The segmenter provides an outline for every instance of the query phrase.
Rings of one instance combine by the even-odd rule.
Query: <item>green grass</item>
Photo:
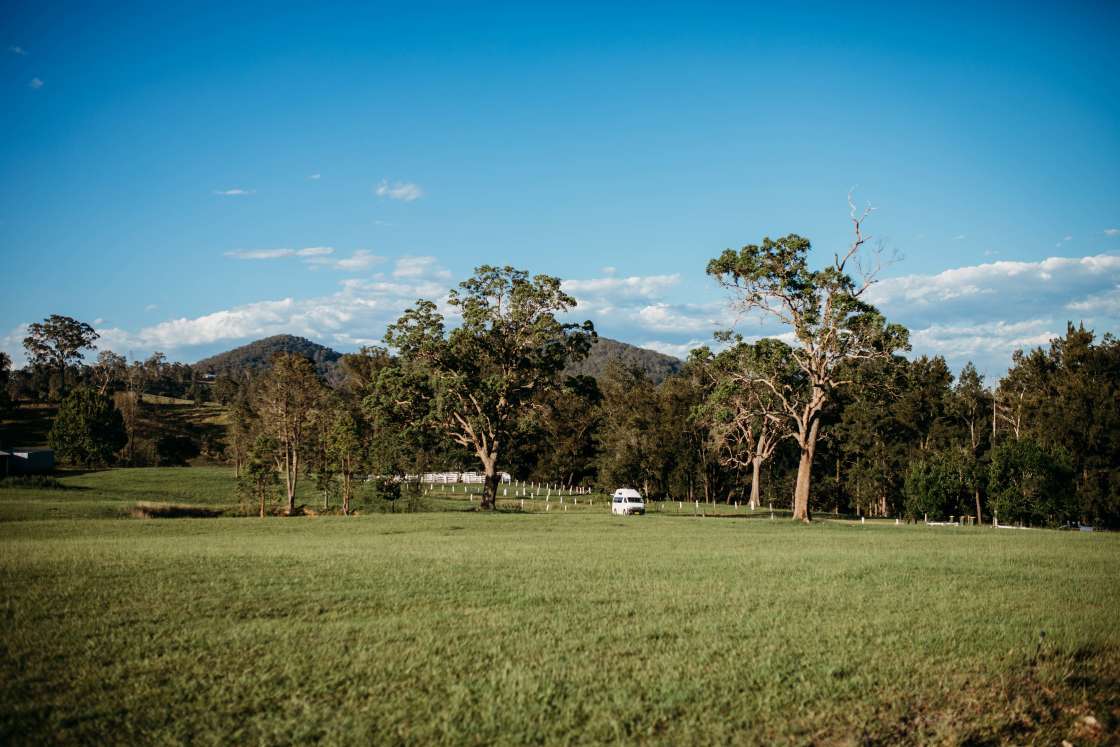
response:
[[[190,504],[234,509],[238,506],[232,469],[227,467],[129,468],[89,471],[61,471],[56,476],[65,489],[24,489],[0,488],[0,522],[42,519],[114,518],[127,516],[136,503],[144,501]]]
[[[53,520],[0,523],[0,683],[0,742],[413,743],[1012,743],[1115,740],[1120,721],[1120,537],[1098,534],[823,523],[804,528],[785,521],[750,521],[655,514],[627,519],[575,509],[559,513],[434,513],[281,519]],[[159,500],[204,503],[217,472],[179,470],[178,492]],[[117,474],[114,484],[137,483],[132,495],[154,498],[142,475]]]

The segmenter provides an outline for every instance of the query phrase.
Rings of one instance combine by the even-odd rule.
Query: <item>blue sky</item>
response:
[[[667,4],[337,5],[5,3],[0,10],[0,245],[5,267],[0,309],[0,346],[19,360],[23,325],[56,312],[95,322],[105,347],[139,356],[156,349],[186,361],[268,334],[291,331],[344,350],[379,340],[387,323],[418,296],[438,297],[480,263],[509,264],[562,277],[603,334],[680,355],[735,320],[703,266],[723,249],[794,231],[812,238],[820,262],[848,241],[847,192],[877,207],[867,229],[901,258],[885,269],[874,297],[889,316],[910,326],[916,353],[944,353],[955,368],[971,358],[992,375],[1003,372],[1015,347],[1038,344],[1082,318],[1100,332],[1118,330],[1120,307],[1120,6],[1113,4],[902,6],[910,4]],[[748,336],[783,331],[741,319]]]

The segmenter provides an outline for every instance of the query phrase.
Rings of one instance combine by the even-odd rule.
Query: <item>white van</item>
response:
[[[645,513],[645,503],[640,493],[636,490],[628,488],[619,488],[612,495],[612,514],[628,515]]]

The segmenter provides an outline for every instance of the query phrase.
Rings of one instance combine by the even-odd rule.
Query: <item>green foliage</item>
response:
[[[912,461],[905,477],[904,490],[906,515],[912,518],[919,519],[927,516],[932,519],[942,519],[952,516],[960,517],[964,511],[966,491],[968,484],[965,477],[966,464],[958,453],[950,451],[936,453]]]
[[[123,419],[110,398],[86,386],[75,388],[63,401],[48,437],[48,442],[59,460],[86,466],[99,466],[111,463],[116,453],[123,448],[127,440]]]
[[[559,375],[570,360],[585,357],[595,337],[592,323],[564,324],[555,316],[572,308],[576,300],[562,291],[560,279],[545,275],[530,276],[522,270],[484,265],[449,293],[448,304],[460,310],[462,323],[446,334],[443,318],[432,301],[420,300],[387,329],[384,340],[399,352],[402,364],[384,383],[383,389],[396,408],[409,410],[408,423],[411,428],[440,432],[479,458],[487,478],[483,507],[493,507],[498,469],[509,463],[510,447],[530,410],[539,406],[543,396],[559,387]]]
[[[283,472],[289,515],[296,512],[295,496],[301,468],[310,462],[319,445],[315,429],[326,394],[325,389],[311,361],[297,354],[282,352],[274,356],[270,367],[260,378],[253,390],[253,408],[258,419],[262,433],[272,438],[279,447],[279,464]]]
[[[991,509],[1002,523],[1022,523],[1035,526],[1044,525],[1055,526],[1077,517],[1077,509],[1067,454],[1063,450],[1048,451],[1032,439],[1024,438],[1019,440],[1010,440],[998,445],[992,452],[989,483]]]
[[[28,325],[28,334],[23,341],[30,363],[53,368],[61,378],[58,387],[59,394],[65,390],[67,369],[81,360],[83,350],[91,349],[99,336],[90,324],[65,316],[52,314],[45,320]]]
[[[808,267],[809,240],[795,234],[774,240],[766,237],[760,245],[748,245],[737,251],[728,249],[708,263],[706,272],[734,294],[737,310],[765,315],[788,327],[800,345],[790,348],[790,358],[805,377],[805,386],[785,390],[777,380],[768,381],[770,390],[780,394],[781,413],[801,451],[793,501],[795,519],[808,522],[815,455],[829,407],[834,406],[837,394],[853,382],[847,375],[853,363],[889,359],[896,351],[909,349],[908,331],[900,325],[891,324],[862,297],[874,279],[874,272],[863,274],[858,284],[846,271],[847,263],[856,257],[865,239],[861,232],[861,223],[871,210],[858,217],[853,204],[851,215],[856,235],[846,254],[818,271]]]
[[[602,412],[600,407],[603,397],[599,384],[594,377],[582,376],[567,376],[563,385],[543,394],[540,403],[522,422],[515,436],[509,461],[511,473],[519,478],[564,485],[591,485],[594,481],[599,450],[596,435],[602,426]]]
[[[998,389],[999,425],[1005,434],[1028,436],[1053,454],[1060,450],[1068,456],[1072,485],[1077,497],[1076,514],[1087,523],[1120,528],[1120,341],[1108,334],[1095,344],[1093,331],[1068,324],[1066,336],[1051,341],[1050,349],[1016,355],[1014,365]]]
[[[264,518],[268,509],[268,505],[275,497],[279,483],[276,465],[280,450],[280,446],[276,439],[265,434],[260,434],[254,440],[248,451],[237,482],[237,492],[242,501],[242,507],[248,512],[255,508],[260,517]]]

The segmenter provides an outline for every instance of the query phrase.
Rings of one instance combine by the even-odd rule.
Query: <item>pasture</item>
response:
[[[623,519],[599,510],[483,515],[469,510],[342,517],[177,519],[43,518],[70,499],[6,490],[0,534],[0,583],[5,630],[0,658],[0,741],[12,742],[287,742],[462,743],[652,742],[656,743],[1039,742],[1115,740],[1120,713],[1120,539],[1113,535],[829,522],[803,527],[785,522],[654,514]],[[146,470],[155,481],[176,474],[182,490],[168,501],[215,502],[222,471]],[[119,483],[135,476],[112,471],[68,478],[88,481],[82,510],[113,516],[112,499],[88,485],[100,473]],[[129,496],[154,498],[150,484]]]

